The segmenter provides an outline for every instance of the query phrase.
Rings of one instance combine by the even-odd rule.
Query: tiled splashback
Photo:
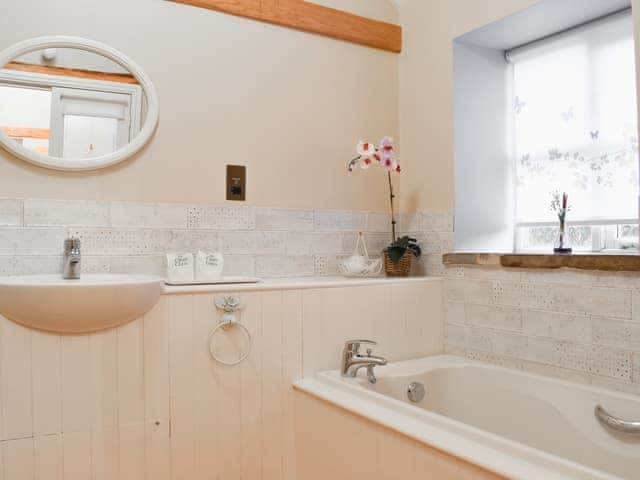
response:
[[[61,255],[63,239],[74,235],[82,240],[84,272],[147,273],[165,275],[165,253],[172,251],[222,251],[225,256],[225,275],[253,275],[264,277],[331,275],[336,273],[336,259],[353,251],[358,231],[365,232],[370,254],[379,255],[390,239],[390,215],[370,212],[263,208],[240,206],[223,206],[30,199],[0,199],[0,275],[61,272]],[[399,231],[413,231],[425,247],[424,266],[440,269],[441,244],[450,241],[452,220],[450,212],[408,215],[400,220]],[[416,271],[425,271],[419,264]]]
[[[448,352],[510,367],[618,390],[630,393],[640,394],[640,275],[627,273],[583,272],[569,269],[555,270],[544,269],[538,270],[500,269],[472,267],[449,267],[446,272],[445,289],[447,300],[446,348]]]

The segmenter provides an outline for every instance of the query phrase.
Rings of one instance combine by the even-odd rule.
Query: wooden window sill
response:
[[[565,255],[530,253],[491,253],[459,252],[443,254],[443,264],[448,265],[483,266],[496,267],[527,268],[544,268],[555,269],[565,267],[586,270],[609,271],[640,271],[640,254],[636,252],[624,254],[620,253],[577,253]]]

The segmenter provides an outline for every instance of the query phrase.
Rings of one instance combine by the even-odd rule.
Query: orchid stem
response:
[[[390,195],[391,222],[392,228],[392,237],[394,244],[396,241],[396,223],[394,211],[394,200],[395,196],[393,191],[393,187],[391,179],[391,174],[388,170],[388,180]]]

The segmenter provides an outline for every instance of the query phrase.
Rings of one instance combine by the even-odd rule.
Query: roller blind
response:
[[[572,208],[568,220],[579,221],[608,221],[638,218],[638,148],[635,61],[632,20],[630,13],[622,13],[509,52],[507,57],[513,64],[514,99],[513,104],[513,125],[516,184],[516,219],[519,224],[556,220],[549,206],[553,190],[569,192]]]

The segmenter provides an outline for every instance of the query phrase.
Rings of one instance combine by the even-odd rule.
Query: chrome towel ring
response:
[[[221,321],[211,332],[208,339],[210,356],[217,362],[226,366],[234,366],[239,364],[245,360],[251,353],[253,346],[252,337],[250,332],[247,327],[240,323],[236,317],[235,313],[243,308],[239,298],[234,295],[228,295],[217,298],[215,302],[216,307],[224,311]],[[236,326],[241,329],[245,336],[247,341],[247,349],[237,360],[225,360],[219,357],[215,351],[213,341],[216,334],[220,331],[225,331]]]

